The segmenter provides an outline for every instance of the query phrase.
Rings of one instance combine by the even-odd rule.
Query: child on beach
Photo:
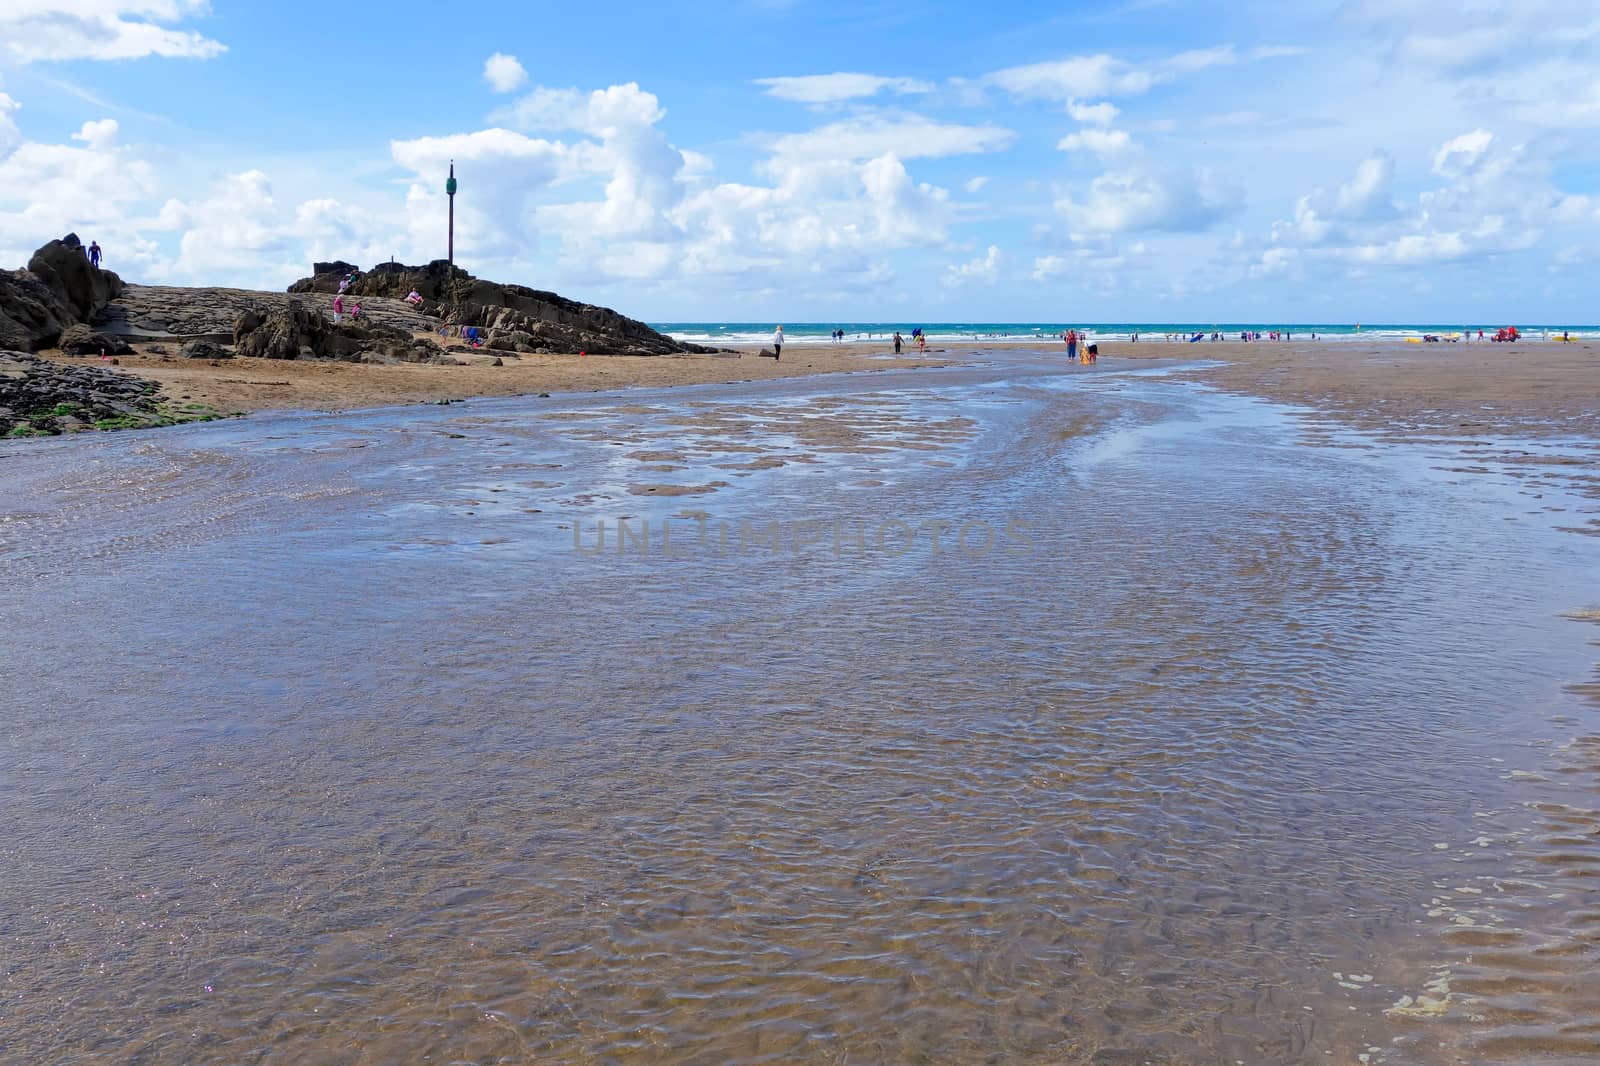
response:
[[[419,305],[423,302],[423,298],[414,287],[405,298],[405,302],[415,307]]]

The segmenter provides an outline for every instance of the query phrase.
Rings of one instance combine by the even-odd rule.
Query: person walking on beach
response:
[[[92,266],[99,268],[102,256],[102,251],[96,240],[89,247],[88,254]]]
[[[1078,339],[1075,329],[1069,329],[1065,336],[1068,358],[1069,363],[1075,362],[1077,357]]]
[[[774,350],[774,355],[775,359],[781,359],[781,351],[784,341],[783,325],[777,325],[772,342]]]
[[[898,355],[902,354],[903,339],[900,333],[896,331],[893,336],[893,343],[894,353]]]

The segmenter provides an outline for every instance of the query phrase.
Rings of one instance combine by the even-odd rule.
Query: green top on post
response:
[[[447,180],[446,187],[447,196],[448,195],[452,196],[456,194],[457,188],[457,180],[452,176]]]

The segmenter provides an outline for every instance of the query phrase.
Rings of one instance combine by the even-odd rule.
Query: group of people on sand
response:
[[[1081,365],[1092,365],[1098,362],[1098,344],[1089,341],[1087,333],[1080,334],[1075,328],[1069,328],[1061,337],[1066,346],[1069,363],[1077,362]]]

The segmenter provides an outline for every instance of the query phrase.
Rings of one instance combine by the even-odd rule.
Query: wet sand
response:
[[[1194,372],[1196,378],[1231,391],[1309,407],[1366,429],[1410,434],[1567,436],[1600,439],[1600,345],[1543,343],[1410,345],[1390,342],[1287,342],[1175,344],[1146,340],[1137,344],[1106,342],[1099,370],[1132,360],[1216,360],[1228,365]],[[738,358],[706,356],[638,357],[506,356],[504,366],[373,365],[246,359],[207,361],[143,355],[122,358],[122,370],[160,382],[174,397],[227,411],[344,410],[444,400],[779,379],[810,375],[980,363],[1024,349],[1066,362],[1060,345],[1040,349],[1036,342],[982,342],[938,344],[921,357],[910,347],[897,358],[888,344],[791,345],[783,361],[762,358],[749,348]],[[482,364],[500,353],[483,351],[458,357]],[[47,354],[64,362],[98,362]]]
[[[293,416],[0,444],[0,628],[13,678],[0,692],[1,1034],[23,1061],[288,1061],[1274,1063],[1583,1063],[1600,1053],[1600,945],[1594,940],[1600,770],[1593,664],[1600,542],[1561,532],[1583,496],[1516,478],[1519,437],[1366,433],[1239,395],[1213,371],[1118,359],[1072,370],[1022,352],[985,351],[960,368]],[[1384,399],[1393,383],[1375,362],[1356,395]]]
[[[1460,436],[1488,434],[1600,438],[1600,345],[1584,343],[1448,344],[1338,342],[1145,344],[1110,346],[1115,358],[1186,358],[1223,360],[1229,365],[1197,373],[1198,378],[1232,391],[1312,408],[1369,430]]]

